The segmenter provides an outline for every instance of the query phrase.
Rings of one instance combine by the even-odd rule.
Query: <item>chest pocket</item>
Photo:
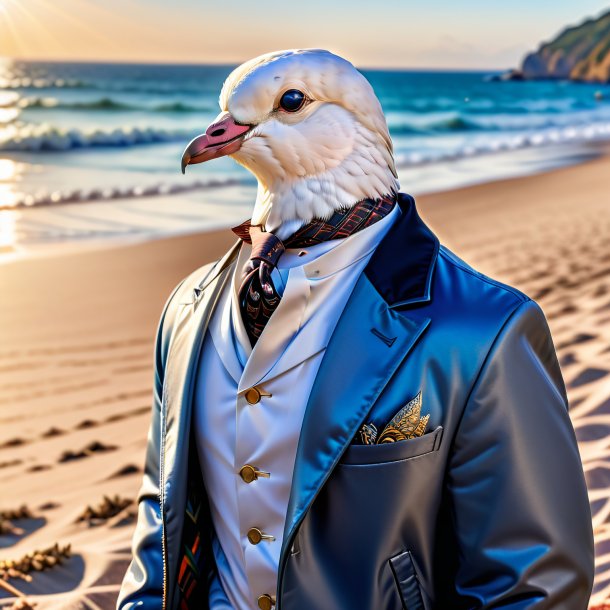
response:
[[[367,445],[354,444],[349,446],[343,455],[340,464],[345,465],[363,465],[378,464],[409,459],[439,450],[442,438],[443,427],[439,425],[434,430],[421,436],[401,441],[386,443]]]

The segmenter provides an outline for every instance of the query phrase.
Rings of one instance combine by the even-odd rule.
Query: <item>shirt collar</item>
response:
[[[282,270],[302,266],[307,279],[316,280],[330,276],[355,263],[370,253],[383,238],[394,222],[401,213],[399,206],[395,205],[391,212],[375,223],[345,238],[327,241],[304,248],[287,248],[278,262],[278,269]]]

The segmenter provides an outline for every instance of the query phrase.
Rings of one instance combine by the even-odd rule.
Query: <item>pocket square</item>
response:
[[[409,439],[423,435],[430,416],[430,413],[421,417],[422,398],[421,391],[395,414],[379,435],[377,428],[372,422],[365,423],[360,430],[360,437],[361,443],[367,445],[401,441]]]

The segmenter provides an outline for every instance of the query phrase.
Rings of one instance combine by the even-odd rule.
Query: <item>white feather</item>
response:
[[[258,180],[257,198],[251,221],[285,238],[300,225],[315,217],[328,218],[337,209],[351,206],[365,197],[378,197],[398,191],[399,187],[394,162],[392,145],[382,108],[370,84],[348,61],[324,50],[308,49],[283,51],[260,56],[241,65],[230,74],[223,86],[219,100],[222,111],[229,111],[238,122],[254,126],[233,158],[252,172]],[[278,110],[279,99],[287,89],[300,89],[313,101],[295,114]]]

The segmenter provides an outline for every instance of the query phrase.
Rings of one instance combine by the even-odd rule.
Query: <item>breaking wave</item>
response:
[[[10,79],[0,79],[0,89],[9,90],[15,90],[22,89],[26,90],[33,89],[50,89],[54,88],[59,89],[87,89],[96,88],[94,84],[85,81],[74,79],[60,79],[38,78],[31,78],[27,77],[21,78],[17,77]]]
[[[411,123],[406,122],[395,124],[390,124],[390,130],[393,135],[420,135],[434,133],[450,132],[469,131],[480,131],[489,130],[488,128],[474,120],[468,119],[461,116],[453,116],[448,118],[438,119],[430,121],[415,121]]]
[[[0,151],[9,152],[58,152],[86,148],[112,148],[178,141],[183,140],[192,135],[190,131],[183,129],[172,130],[147,127],[123,127],[112,129],[93,129],[89,130],[75,129],[64,129],[45,124],[41,125],[21,124],[9,126],[0,136]]]
[[[441,152],[421,152],[417,151],[397,154],[395,158],[397,167],[408,167],[433,163],[452,161],[499,152],[504,152],[542,146],[610,139],[610,122],[578,126],[572,126],[513,135],[503,134],[494,139],[487,138],[479,142],[475,142],[454,149]]]
[[[19,101],[18,105],[21,109],[54,110],[58,109],[62,110],[103,111],[109,112],[116,111],[132,111],[155,112],[180,113],[208,112],[215,110],[210,106],[203,106],[191,105],[180,102],[170,102],[150,107],[122,102],[109,97],[105,97],[89,101],[77,102],[67,102],[58,100],[54,98],[35,97],[37,98],[24,98]]]
[[[198,180],[188,183],[157,184],[120,187],[62,190],[48,192],[42,191],[35,194],[24,194],[16,202],[9,205],[0,205],[0,211],[13,210],[23,208],[45,207],[69,204],[100,202],[108,202],[118,199],[135,199],[174,195],[188,192],[246,184],[247,181],[234,178],[212,178],[205,180]]]
[[[446,133],[485,132],[498,132],[513,133],[521,131],[545,130],[571,128],[584,129],[593,124],[590,115],[585,113],[573,115],[496,115],[471,117],[458,114],[453,114],[449,116],[437,117],[428,120],[415,116],[403,122],[390,123],[389,127],[392,135],[430,135]],[[610,119],[610,113],[606,116]]]
[[[447,98],[425,99],[420,98],[409,101],[400,99],[384,101],[383,108],[385,112],[408,112],[420,114],[445,113],[449,112],[464,113],[471,115],[495,115],[499,114],[518,115],[527,115],[534,113],[559,114],[591,109],[591,102],[574,98],[562,99],[515,99],[509,102],[487,99],[464,100]]]

